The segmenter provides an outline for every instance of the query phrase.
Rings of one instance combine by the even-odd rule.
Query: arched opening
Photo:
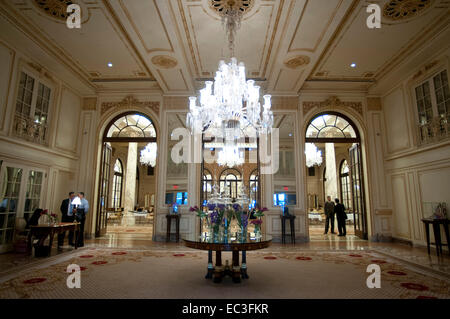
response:
[[[361,140],[359,131],[351,119],[341,113],[333,112],[325,112],[316,115],[311,119],[306,128],[305,149],[307,168],[307,189],[308,197],[315,200],[308,200],[308,215],[310,236],[311,240],[318,239],[323,239],[323,234],[328,232],[337,233],[337,221],[330,205],[325,205],[329,197],[333,203],[336,198],[345,206],[347,216],[346,225],[348,237],[355,236],[364,239],[368,238],[367,220],[364,191],[364,180],[361,157]],[[320,174],[309,174],[312,168],[322,173]]]
[[[149,174],[156,164],[156,151],[157,132],[152,120],[147,115],[137,112],[127,112],[114,117],[105,128],[102,140],[102,153],[100,170],[99,197],[97,205],[97,213],[95,223],[95,236],[101,236],[107,232],[116,233],[133,231],[132,228],[139,228],[139,233],[153,234],[153,223],[154,201],[149,200],[155,197],[156,187],[156,182],[154,174]],[[145,226],[145,230],[140,229]]]
[[[238,198],[238,191],[242,186],[242,182],[243,182],[241,174],[237,169],[226,169],[220,174],[219,186],[219,190],[220,194],[224,194],[226,197],[230,197],[234,201]]]

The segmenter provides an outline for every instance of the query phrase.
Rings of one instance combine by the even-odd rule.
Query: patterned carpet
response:
[[[18,269],[0,277],[0,298],[86,298],[90,299],[105,298],[221,298],[255,299],[264,298],[304,298],[383,299],[450,298],[450,283],[449,279],[396,260],[374,251],[325,251],[271,252],[267,251],[249,252],[247,257],[248,271],[250,279],[234,285],[229,277],[219,285],[203,278],[206,272],[206,252],[190,250],[173,252],[157,250],[117,250],[100,248],[84,248],[76,251],[48,258],[22,270]],[[365,281],[369,275],[366,271],[368,264],[378,264],[381,268],[381,289],[368,289]],[[68,274],[65,270],[69,264],[78,264],[81,268],[81,289],[69,289],[66,285]],[[231,253],[223,253],[223,260],[231,260]]]

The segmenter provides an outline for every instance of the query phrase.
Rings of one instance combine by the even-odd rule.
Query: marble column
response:
[[[337,175],[336,165],[335,148],[334,143],[326,143],[325,146],[326,173],[325,192],[325,198],[330,195],[333,202],[335,198],[338,198]]]
[[[136,182],[137,160],[138,143],[129,143],[128,148],[128,152],[126,172],[125,179],[125,187],[124,210],[124,215],[122,219],[122,226],[131,226],[135,225],[135,219],[134,214],[129,211],[134,211],[135,206]]]

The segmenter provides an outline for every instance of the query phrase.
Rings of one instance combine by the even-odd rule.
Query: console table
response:
[[[448,248],[449,246],[449,254],[450,252],[449,223],[450,223],[449,219],[439,219],[425,218],[421,220],[424,223],[425,227],[427,243],[428,254],[430,254],[430,231],[429,226],[432,225],[435,239],[436,251],[438,256],[443,255],[442,248],[443,244],[442,243],[440,230],[440,226],[443,225],[446,237],[447,243]]]
[[[167,225],[166,242],[170,242],[171,230],[172,219],[175,219],[176,227],[176,242],[179,242],[179,236],[180,232],[179,231],[180,219],[180,215],[178,214],[168,214],[166,215],[167,221]]]
[[[282,225],[282,243],[284,244],[286,243],[285,238],[287,236],[286,231],[286,220],[289,220],[290,224],[290,231],[291,243],[295,244],[295,220],[296,216],[292,215],[280,215]]]

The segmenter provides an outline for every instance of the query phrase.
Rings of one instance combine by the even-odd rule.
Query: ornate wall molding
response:
[[[273,97],[272,98],[272,109],[275,110],[298,110],[299,100],[298,96],[275,96]]]
[[[97,102],[97,98],[95,97],[91,97],[87,98],[83,98],[83,104],[82,109],[88,111],[95,111],[96,109]]]
[[[164,69],[170,69],[175,67],[178,65],[178,61],[174,58],[170,56],[166,55],[157,55],[152,58],[151,61],[154,65]]]
[[[381,98],[367,98],[367,101],[368,111],[381,111],[382,109],[382,107]]]
[[[101,105],[101,113],[102,115],[108,111],[115,108],[122,108],[127,109],[135,107],[146,108],[148,108],[152,110],[158,116],[159,116],[160,106],[160,102],[156,101],[140,101],[130,95],[130,96],[125,97],[122,101],[118,102],[103,102]]]
[[[315,108],[327,108],[331,109],[338,108],[349,108],[355,111],[362,116],[363,114],[363,106],[361,102],[345,102],[341,101],[338,97],[334,96],[332,97],[331,97],[325,101],[321,102],[315,102],[317,101],[312,102],[306,101],[308,102],[303,102],[303,115],[305,115],[310,111]]]
[[[284,61],[284,65],[289,68],[292,69],[296,69],[309,64],[310,63],[310,59],[308,56],[302,55],[297,55],[299,56],[292,57]]]

